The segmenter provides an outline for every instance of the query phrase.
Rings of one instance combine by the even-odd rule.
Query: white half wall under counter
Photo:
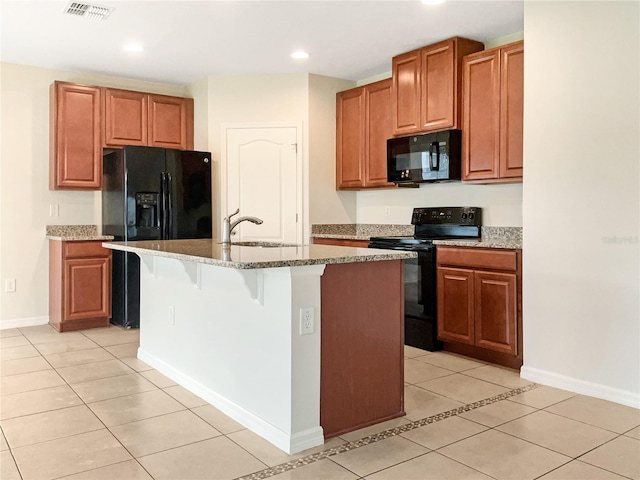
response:
[[[247,242],[225,246],[210,239],[103,243],[108,248],[134,253],[140,256],[140,335],[139,358],[286,452],[294,453],[322,444],[327,438],[403,415],[403,259],[416,256],[410,252],[316,245],[284,245],[262,242]]]

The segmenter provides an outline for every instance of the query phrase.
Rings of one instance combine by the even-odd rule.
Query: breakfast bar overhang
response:
[[[415,257],[415,253],[315,245],[275,245],[264,243],[224,246],[209,239],[104,243],[105,247],[140,255],[141,307],[139,358],[168,377],[286,452],[293,453],[322,444],[325,438],[403,415],[403,296],[403,259]]]

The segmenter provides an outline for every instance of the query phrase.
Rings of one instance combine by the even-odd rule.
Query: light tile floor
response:
[[[640,410],[527,382],[516,372],[460,356],[405,347],[405,404],[406,416],[328,440],[323,446],[289,456],[136,358],[140,331],[112,327],[60,334],[46,325],[0,331],[0,479],[7,480],[83,479],[88,480],[171,479],[176,480],[207,479],[352,479],[384,480],[461,479],[640,479]]]

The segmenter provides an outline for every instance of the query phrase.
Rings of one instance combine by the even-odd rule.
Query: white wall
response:
[[[0,115],[2,120],[0,155],[0,229],[2,233],[0,248],[0,279],[15,278],[17,282],[16,293],[5,293],[1,288],[0,326],[18,322],[22,324],[46,322],[48,314],[48,244],[45,238],[45,225],[50,224],[100,224],[100,192],[54,191],[48,190],[49,163],[49,86],[56,80],[137,90],[172,95],[186,95],[185,88],[115,78],[44,69],[1,63]],[[49,217],[49,204],[59,204],[59,217]]]
[[[639,247],[640,192],[639,169],[640,147],[640,14],[638,2],[525,2],[525,106],[524,131],[525,176],[523,198],[524,376],[548,384],[640,407],[640,294]]]
[[[410,188],[388,189],[358,192],[357,203],[357,223],[410,224],[413,207],[473,206],[483,208],[483,224],[489,226],[522,226],[522,184],[486,185],[470,185],[457,182],[449,183],[425,184],[417,188]],[[390,216],[385,216],[386,206],[390,206]]]
[[[305,238],[311,223],[355,223],[355,206],[356,198],[354,192],[335,192],[335,92],[353,87],[355,82],[309,74],[283,74],[279,75],[213,76],[208,78],[207,92],[193,92],[197,104],[202,97],[207,100],[208,146],[214,157],[215,176],[214,183],[217,187],[217,201],[214,207],[218,220],[215,224],[214,237],[218,237],[219,221],[228,212],[222,212],[226,203],[220,195],[222,191],[221,164],[221,129],[224,124],[243,123],[300,122],[303,126],[303,166],[304,190],[303,207],[305,220],[304,233]]]
[[[208,112],[209,100],[208,79],[205,78],[187,87],[187,96],[194,99],[194,149],[200,151],[210,151],[209,144],[209,119]]]
[[[214,217],[218,219],[214,224],[213,238],[219,237],[220,220],[229,212],[223,211],[227,200],[221,197],[222,186],[221,169],[221,129],[223,124],[244,123],[297,122],[303,123],[303,168],[308,169],[309,148],[308,133],[308,74],[284,74],[282,75],[213,76],[208,77],[208,142],[214,161],[214,183],[217,187],[217,194],[214,203]],[[240,212],[245,215],[250,215],[250,212]]]
[[[340,223],[356,223],[356,193],[352,191],[336,191],[335,185],[336,179],[336,93],[354,87],[355,83],[351,81],[316,75],[309,75],[309,133],[310,151],[309,174],[309,216],[311,224]]]

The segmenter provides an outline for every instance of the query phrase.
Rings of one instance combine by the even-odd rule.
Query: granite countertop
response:
[[[71,241],[96,241],[113,240],[114,237],[109,235],[99,235],[97,232],[97,225],[46,225],[46,238],[50,240]]]
[[[433,243],[438,246],[453,246],[479,248],[517,249],[522,249],[522,227],[481,227],[481,238],[477,240],[466,240],[462,239],[444,240],[434,240]]]
[[[311,237],[316,238],[327,238],[357,240],[368,240],[372,237],[377,236],[411,236],[414,232],[414,225],[382,224],[317,224],[312,226]]]
[[[311,237],[359,240],[367,240],[375,236],[412,236],[414,232],[414,225],[364,224],[319,224],[312,226]],[[450,240],[434,240],[434,245],[486,248],[522,249],[522,227],[498,227],[482,226],[481,231],[481,238],[477,240],[464,240],[460,239]]]
[[[371,250],[367,248],[342,247],[319,245],[296,245],[270,244],[275,246],[266,247],[233,245],[225,247],[210,238],[191,240],[117,242],[103,243],[104,247],[133,253],[172,258],[180,260],[239,269],[251,269],[330,264],[364,262],[416,258],[417,253],[391,250]],[[259,242],[265,244],[269,242]]]

